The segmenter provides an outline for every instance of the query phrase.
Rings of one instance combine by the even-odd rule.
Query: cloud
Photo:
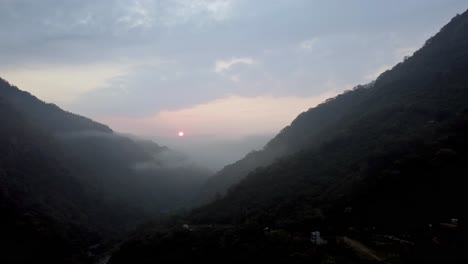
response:
[[[328,87],[323,85],[328,79],[338,83],[359,84],[374,78],[387,67],[381,69],[380,65],[395,65],[411,50],[404,47],[420,47],[428,37],[434,33],[456,13],[466,9],[466,2],[443,4],[436,0],[418,0],[404,8],[392,3],[375,3],[370,0],[366,1],[366,10],[348,2],[338,5],[324,1],[306,1],[186,0],[101,0],[62,1],[58,0],[24,1],[0,0],[0,75],[44,100],[59,103],[62,107],[90,117],[107,116],[141,117],[167,109],[186,108],[231,94],[247,97],[253,97],[267,94],[275,96],[308,96],[326,91]],[[128,59],[139,61],[152,56],[165,58],[178,62],[164,67],[137,67],[122,61]],[[432,12],[417,12],[422,7]],[[336,14],[333,18],[325,15],[330,13]],[[419,16],[406,16],[412,12]],[[402,19],[385,19],[389,17],[398,17]]]
[[[274,134],[289,123],[300,113],[322,102],[326,99],[335,95],[335,93],[328,92],[316,96],[304,97],[287,96],[283,97],[263,96],[251,97],[229,96],[191,107],[170,111],[162,111],[151,116],[140,118],[101,117],[97,119],[119,131],[128,132],[148,136],[176,136],[177,131],[183,130],[188,137],[209,136],[213,138],[236,138],[261,134]]]
[[[143,1],[135,0],[130,2],[132,3],[125,7],[126,11],[125,14],[117,19],[117,24],[121,24],[125,25],[128,29],[139,28],[150,28],[154,25],[155,21],[155,17],[152,11],[154,11],[154,1]]]
[[[240,58],[233,58],[226,60],[217,60],[215,63],[214,71],[220,74],[224,72],[229,70],[232,67],[239,64],[251,65],[257,62],[253,59],[249,57],[242,57]]]
[[[180,10],[179,12],[182,13],[193,14],[191,15],[203,13],[210,15],[214,20],[224,20],[229,17],[232,10],[234,1],[230,0],[196,0],[188,1],[184,0],[180,0],[176,2],[178,2]]]
[[[110,83],[112,79],[125,75],[128,70],[127,65],[111,64],[102,63],[104,64],[76,65],[40,65],[32,67],[25,67],[20,69],[2,70],[1,75],[20,88],[28,91],[37,96],[54,102],[63,103],[72,101],[84,93],[104,87]]]
[[[173,62],[168,60],[167,61],[154,58],[139,60],[125,60],[106,62],[100,62],[85,64],[42,64],[0,69],[0,75],[10,82],[44,100],[55,102],[55,103],[68,104],[73,102],[81,96],[93,91],[112,86],[117,83],[116,81],[127,76],[133,71],[144,65],[155,65]],[[126,87],[121,85],[112,88],[121,90],[121,92],[127,93]]]
[[[315,47],[318,40],[317,38],[313,38],[311,39],[305,40],[300,43],[300,48],[307,51],[311,51]]]

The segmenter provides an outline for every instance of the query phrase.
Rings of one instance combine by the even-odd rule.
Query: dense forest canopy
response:
[[[355,246],[348,237],[321,250],[311,249],[304,241],[313,230],[322,230],[327,237],[351,236],[379,246],[382,253],[410,263],[417,261],[466,260],[467,235],[464,229],[447,234],[445,229],[434,229],[441,223],[453,220],[456,224],[441,224],[441,227],[463,228],[467,216],[465,202],[468,198],[464,189],[467,174],[468,88],[468,12],[455,17],[419,50],[369,84],[356,87],[303,113],[266,145],[262,151],[250,153],[244,159],[226,167],[207,182],[203,189],[202,198],[211,202],[172,222],[172,228],[156,223],[142,231],[139,236],[128,241],[111,259],[111,263],[127,263],[135,255],[142,255],[149,261],[187,261],[196,257],[214,263],[218,255],[232,261],[265,260],[275,263],[321,261],[325,262],[346,256],[346,251],[336,251],[340,243]],[[394,238],[401,243],[397,246],[380,240]],[[184,222],[194,226],[193,230],[187,231],[180,227]],[[410,245],[412,251],[404,252],[402,241]],[[344,263],[354,263],[350,256]],[[402,251],[392,253],[397,248]]]

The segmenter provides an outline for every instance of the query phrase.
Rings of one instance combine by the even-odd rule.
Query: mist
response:
[[[272,134],[262,134],[229,139],[214,139],[209,136],[202,136],[192,137],[188,136],[180,138],[166,137],[156,137],[151,139],[172,149],[186,154],[190,160],[213,171],[217,171],[221,169],[225,166],[231,164],[245,156],[245,154],[255,150],[261,150],[265,145],[274,135]]]
[[[413,0],[409,1],[341,0],[99,0],[0,0],[0,264],[18,263],[79,264],[186,263],[338,263],[468,263],[468,220],[466,180],[468,173],[468,9],[468,0]]]

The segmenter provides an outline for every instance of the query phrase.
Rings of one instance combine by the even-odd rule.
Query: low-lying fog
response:
[[[151,139],[159,144],[166,146],[174,150],[179,151],[188,155],[190,159],[199,165],[206,167],[214,171],[217,171],[221,169],[226,165],[233,163],[245,156],[249,152],[262,149],[264,146],[274,135],[258,135],[232,139],[214,139],[208,136],[199,136],[195,137],[187,136],[176,138],[161,137],[153,138]]]

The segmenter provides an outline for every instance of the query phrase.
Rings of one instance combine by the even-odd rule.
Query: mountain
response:
[[[121,247],[112,257],[110,263],[127,263],[141,255],[146,263],[161,261],[176,261],[189,263],[191,258],[214,264],[220,257],[227,262],[258,261],[278,263],[364,263],[362,255],[368,256],[366,263],[383,262],[398,263],[467,261],[468,235],[465,228],[468,217],[466,183],[468,172],[468,44],[468,11],[455,17],[419,50],[369,84],[356,87],[301,114],[261,151],[252,153],[236,163],[221,170],[206,184],[204,196],[215,200],[168,224],[154,224],[139,232]],[[322,230],[329,245],[316,246],[311,243],[310,231]],[[367,248],[364,244],[373,245],[377,253]]]
[[[303,197],[327,197],[339,189],[346,198],[347,191],[355,190],[353,186],[382,171],[370,173],[375,166],[389,155],[409,155],[420,147],[434,147],[441,142],[437,138],[441,130],[463,122],[468,106],[468,27],[468,12],[457,16],[437,34],[428,40],[422,48],[368,85],[356,87],[300,115],[267,145],[262,152],[250,154],[237,164],[244,164],[253,160],[261,160],[260,164],[252,162],[246,167],[257,167],[227,194],[225,198],[211,205],[223,204],[225,211],[263,204],[268,209],[272,206],[282,206],[277,202],[292,196]],[[295,154],[287,155],[268,166],[264,166],[266,156],[276,156],[280,153],[291,152],[297,150]],[[245,167],[233,165],[229,170],[245,171]],[[455,129],[453,138],[465,136]],[[221,178],[226,169],[216,176]],[[393,167],[387,163],[379,166]],[[270,149],[274,149],[273,154],[268,154]],[[434,154],[441,150],[434,148]],[[235,205],[229,203],[235,201]]]
[[[0,114],[2,121],[0,132],[0,205],[2,212],[0,245],[10,253],[0,255],[0,263],[30,263],[34,261],[50,263],[68,263],[75,261],[86,263],[92,260],[92,255],[105,247],[106,242],[120,237],[143,221],[185,208],[192,197],[210,172],[192,163],[183,155],[153,142],[117,134],[108,127],[92,120],[63,110],[53,104],[48,104],[0,79]],[[93,252],[87,252],[89,246],[93,246]]]
[[[0,133],[0,206],[2,213],[0,221],[0,228],[1,232],[0,245],[2,252],[0,259],[2,263],[27,263],[36,260],[46,260],[50,263],[62,263],[81,251],[76,249],[95,242],[99,235],[90,235],[92,227],[89,223],[88,214],[85,209],[94,207],[92,201],[87,198],[81,185],[65,167],[59,154],[59,148],[52,138],[32,125],[4,99],[0,98],[0,115],[2,119],[2,125]]]
[[[325,141],[327,137],[331,137],[331,133],[336,134],[335,125],[347,122],[350,115],[350,111],[364,104],[366,99],[366,95],[358,95],[375,84],[370,82],[370,84],[357,86],[351,91],[346,91],[346,96],[342,95],[335,98],[331,98],[318,106],[300,114],[290,125],[282,129],[281,132],[268,142],[262,150],[249,152],[245,157],[238,161],[225,167],[207,180],[200,191],[197,201],[201,204],[213,201],[217,197],[224,195],[230,187],[235,185],[245,178],[248,174],[256,169],[270,165],[274,162],[279,159],[310,148],[315,148]]]
[[[27,114],[35,125],[41,128],[55,133],[59,133],[83,131],[98,131],[108,133],[112,133],[112,131],[109,127],[82,116],[77,115],[63,110],[53,104],[49,104],[40,100],[26,91],[22,91],[0,78],[1,96],[7,99],[12,104],[18,106],[18,110]]]
[[[240,160],[224,168],[208,180],[201,191],[200,198],[202,202],[212,201],[218,194],[224,195],[229,188],[244,179],[249,173],[257,168],[268,166],[278,159],[306,150],[315,149],[328,140],[337,136],[352,125],[351,123],[356,121],[358,115],[368,114],[379,111],[390,111],[390,108],[408,107],[413,103],[409,101],[424,92],[427,85],[442,85],[434,83],[443,81],[458,73],[460,65],[465,58],[464,47],[465,43],[461,33],[463,25],[463,16],[459,16],[449,25],[443,28],[438,35],[428,40],[423,48],[415,53],[414,56],[405,58],[405,61],[397,65],[390,71],[385,72],[375,81],[365,85],[357,85],[352,91],[348,91],[319,105],[299,115],[293,122],[267,143],[263,150],[250,153]],[[432,107],[429,103],[439,104],[433,100],[420,107]],[[457,41],[448,39],[457,37]],[[427,91],[435,93],[443,91]],[[399,99],[406,96],[405,101]],[[456,23],[460,24],[457,29]]]

